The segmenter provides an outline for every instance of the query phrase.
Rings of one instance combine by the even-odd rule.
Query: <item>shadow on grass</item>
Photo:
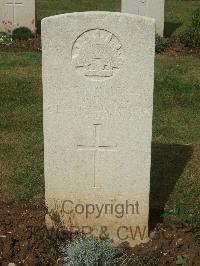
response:
[[[150,216],[149,221],[150,225],[150,229],[155,226],[156,223],[162,222],[161,214],[163,213],[165,205],[168,201],[169,197],[172,192],[177,181],[181,175],[187,163],[191,158],[193,153],[192,146],[170,144],[172,145],[164,144],[152,144],[152,151],[151,174],[151,182],[150,205]]]
[[[166,22],[165,21],[164,30],[164,36],[167,37],[171,37],[171,36],[176,30],[178,28],[183,25],[182,24],[182,23]]]
[[[41,35],[41,20],[37,20],[36,25],[36,27],[37,31],[36,31],[38,35]]]

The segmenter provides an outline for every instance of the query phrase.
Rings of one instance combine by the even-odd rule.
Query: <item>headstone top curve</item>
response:
[[[42,24],[49,21],[50,20],[55,20],[60,19],[66,17],[82,17],[86,16],[90,17],[95,16],[95,17],[100,16],[114,16],[125,17],[135,19],[140,19],[150,24],[155,24],[155,20],[154,18],[146,17],[138,15],[126,13],[117,12],[99,11],[87,11],[85,12],[77,12],[67,13],[51,16],[44,18],[41,20]]]

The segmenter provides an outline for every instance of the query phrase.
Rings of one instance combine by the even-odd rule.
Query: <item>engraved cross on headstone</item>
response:
[[[98,188],[96,186],[96,158],[97,152],[112,152],[117,151],[116,149],[117,145],[104,145],[100,144],[100,140],[99,142],[100,136],[100,132],[99,127],[100,129],[101,124],[93,124],[94,128],[94,134],[93,132],[94,140],[94,144],[92,145],[83,145],[81,144],[77,145],[79,151],[80,150],[92,151],[94,152],[93,163],[94,182],[93,183],[94,188]]]
[[[139,0],[138,3],[138,15],[144,15],[146,7],[147,1],[145,0]]]
[[[13,21],[12,22],[14,26],[16,23],[16,19],[15,8],[19,6],[23,6],[23,3],[21,2],[17,2],[16,0],[12,0],[14,1],[11,1],[5,4],[6,5],[12,7],[13,17]]]

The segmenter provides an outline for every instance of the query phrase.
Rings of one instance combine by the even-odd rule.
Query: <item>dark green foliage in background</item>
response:
[[[164,52],[167,45],[167,39],[158,35],[156,35],[155,44],[155,49],[156,53],[159,53]]]
[[[14,39],[23,40],[27,40],[33,38],[33,34],[29,28],[25,27],[18,27],[20,28],[16,28],[12,33],[13,40]]]
[[[200,8],[196,10],[195,11],[192,16],[191,23],[183,34],[182,33],[181,40],[186,46],[191,47],[200,47]]]

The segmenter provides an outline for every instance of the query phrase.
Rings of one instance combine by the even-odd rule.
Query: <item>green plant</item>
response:
[[[180,37],[181,42],[185,44],[187,46],[192,48],[193,47],[200,47],[200,8],[198,8],[193,14],[191,23],[186,30]]]
[[[33,37],[33,32],[32,34],[31,30],[26,27],[19,27],[20,28],[16,28],[14,31],[13,29],[12,35],[13,39],[26,40],[27,40]]]
[[[7,45],[11,44],[12,42],[12,37],[8,35],[4,32],[0,32],[0,43]]]
[[[162,216],[162,217],[170,219],[175,219],[175,220],[177,223],[182,225],[189,229],[189,230],[194,232],[197,234],[194,239],[195,244],[200,245],[200,218],[199,211],[198,211],[194,214],[190,214],[188,215],[185,208],[182,206],[176,206],[171,210],[166,210]],[[186,265],[184,264],[177,264],[180,265]],[[177,260],[180,261],[180,260],[181,259]]]
[[[174,208],[170,210],[165,210],[165,211],[162,215],[162,217],[167,218],[176,218],[177,222],[189,228],[199,228],[200,224],[200,216],[199,218],[197,213],[197,216],[192,214],[188,215],[186,212],[186,210],[183,206],[179,205],[181,206],[177,205],[179,206],[174,206]]]
[[[183,222],[184,215],[185,213],[185,209],[181,206],[174,206],[174,208],[170,210],[165,210],[165,211],[162,215],[162,217],[166,218],[170,218],[174,217],[178,218],[180,223]]]
[[[105,265],[108,266],[112,266],[116,265],[116,257],[118,254],[118,250],[117,252],[116,248],[112,247],[110,242],[107,240],[101,240],[96,238],[92,236],[88,237],[80,237],[78,238],[72,243],[68,246],[66,251],[68,256],[66,265],[73,266],[101,266]]]
[[[156,35],[155,44],[155,49],[156,53],[160,53],[164,51],[167,45],[167,39],[158,35]]]
[[[176,265],[186,266],[187,264],[188,258],[186,256],[182,255],[178,255],[176,259]]]

